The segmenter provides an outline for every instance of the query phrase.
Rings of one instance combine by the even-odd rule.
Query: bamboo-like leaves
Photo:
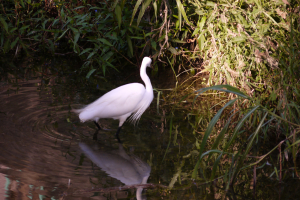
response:
[[[193,26],[192,24],[188,19],[185,11],[183,5],[180,0],[176,0],[177,5],[178,9],[178,18],[181,18],[181,14],[186,22],[187,23],[192,26]],[[179,23],[181,24],[181,22]],[[179,26],[181,27],[181,25]]]
[[[11,49],[14,48],[14,47],[18,41],[19,39],[19,37],[17,37],[14,42],[11,43]]]
[[[92,50],[92,48],[88,48],[84,50],[78,55],[81,55]]]
[[[87,79],[89,79],[89,77],[97,70],[95,69],[91,69],[86,76]]]
[[[131,25],[135,15],[138,9],[138,8],[142,2],[142,0],[138,0],[135,5],[132,16],[130,23],[130,25]]]
[[[178,9],[178,17],[179,25],[179,29],[181,32],[182,22],[182,15],[181,10],[183,9],[179,9],[180,5],[179,6],[180,1],[176,1]]]
[[[1,33],[1,37],[0,42],[1,40],[0,45],[2,48],[4,40],[5,32],[4,34],[4,29],[2,29]]]
[[[118,22],[119,30],[121,28],[122,16],[122,11],[120,6],[118,4],[115,9],[115,14]]]
[[[141,19],[143,16],[147,7],[148,7],[151,2],[151,0],[146,0],[142,5],[142,7],[139,13],[137,21],[137,26],[138,26],[141,20]]]
[[[206,16],[203,16],[201,19],[201,20],[199,24],[199,31],[201,32],[203,28],[206,21]]]
[[[55,52],[55,48],[53,43],[52,40],[47,40],[47,41],[49,44],[50,49],[53,54]]]
[[[70,28],[67,29],[61,34],[57,40],[61,39],[66,33],[69,29]]]
[[[169,47],[169,49],[168,49],[172,54],[177,55],[178,54],[177,50],[173,47]]]
[[[98,38],[99,42],[100,41],[104,44],[109,46],[113,46],[109,41],[103,38]]]
[[[76,52],[81,53],[77,51],[75,47],[76,47],[78,40],[80,36],[80,33],[79,32],[75,32],[74,39],[74,47],[73,45],[74,52],[78,53]]]
[[[155,15],[156,20],[157,18],[157,10],[158,10],[157,6],[157,2],[156,0],[153,4],[154,11]]]
[[[5,20],[1,17],[0,16],[0,20],[3,26],[7,33],[8,33],[8,26]]]
[[[198,45],[201,52],[204,48],[204,45],[205,41],[204,34],[200,34],[199,38],[198,39]]]
[[[7,39],[4,44],[3,51],[4,49],[4,53],[8,52],[10,48],[9,49],[10,45],[10,41],[11,40]]]
[[[129,49],[130,53],[131,58],[133,55],[133,47],[132,42],[129,35],[126,35],[126,37]]]

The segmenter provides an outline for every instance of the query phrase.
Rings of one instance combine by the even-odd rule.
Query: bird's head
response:
[[[151,65],[152,59],[148,57],[144,57],[142,63],[142,65],[145,65],[146,67],[150,67],[151,69]]]

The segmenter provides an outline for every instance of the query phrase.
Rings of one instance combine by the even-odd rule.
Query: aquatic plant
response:
[[[45,76],[49,73],[71,78],[75,82],[94,84],[96,89],[98,82],[105,81],[108,73],[112,76],[118,71],[130,71],[129,64],[137,67],[144,55],[152,55],[156,74],[166,68],[171,70],[174,75],[174,87],[166,88],[156,88],[157,96],[157,109],[167,120],[162,122],[162,134],[167,126],[169,142],[163,149],[162,162],[168,159],[168,151],[171,145],[180,147],[176,139],[180,137],[192,143],[193,148],[191,152],[183,156],[178,153],[180,159],[174,164],[177,168],[169,187],[175,187],[184,180],[190,180],[190,184],[210,183],[216,180],[227,190],[234,184],[237,188],[245,176],[258,180],[255,173],[250,175],[250,168],[255,172],[260,169],[260,176],[282,180],[286,177],[298,177],[297,168],[297,157],[299,138],[299,79],[300,75],[299,64],[300,57],[299,46],[299,1],[261,1],[251,0],[185,1],[175,0],[117,1],[107,0],[89,4],[85,1],[54,1],[50,4],[28,0],[14,1],[0,1],[1,12],[0,17],[0,78],[7,78],[12,74],[19,79],[34,74]],[[191,135],[185,137],[180,131],[182,124],[187,122],[193,128]],[[177,112],[183,111],[186,115],[186,119],[175,120]],[[194,168],[185,168],[188,157]],[[68,64],[66,60],[79,64]],[[60,94],[60,98],[64,99],[64,94]]]

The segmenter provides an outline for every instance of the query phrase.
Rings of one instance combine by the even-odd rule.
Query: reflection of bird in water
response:
[[[141,116],[151,103],[153,99],[153,89],[149,78],[146,73],[146,68],[149,67],[152,61],[150,57],[144,57],[141,66],[140,71],[140,75],[145,84],[145,85],[138,83],[132,83],[124,85],[114,89],[107,93],[102,96],[98,99],[92,103],[80,109],[74,110],[74,112],[79,114],[79,119],[83,122],[91,120],[96,124],[99,130],[102,130],[97,121],[102,118],[111,118],[119,120],[119,127],[116,133],[116,137],[120,143],[119,135],[122,126],[128,117],[132,114],[131,121],[135,123]]]
[[[126,185],[146,184],[151,171],[151,167],[145,162],[136,156],[132,154],[127,154],[123,148],[122,144],[119,144],[119,149],[111,151],[97,150],[83,143],[79,143],[80,148],[81,148],[86,156],[94,163],[109,175],[114,178],[119,180]],[[141,194],[143,189],[139,187],[137,189],[136,196],[138,200],[142,199]]]

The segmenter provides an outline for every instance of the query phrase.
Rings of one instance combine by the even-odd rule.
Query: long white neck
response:
[[[152,87],[151,82],[147,74],[146,73],[146,69],[147,67],[145,63],[142,63],[140,71],[140,75],[142,80],[144,81],[145,85],[147,91],[149,91],[153,92],[153,88]]]

